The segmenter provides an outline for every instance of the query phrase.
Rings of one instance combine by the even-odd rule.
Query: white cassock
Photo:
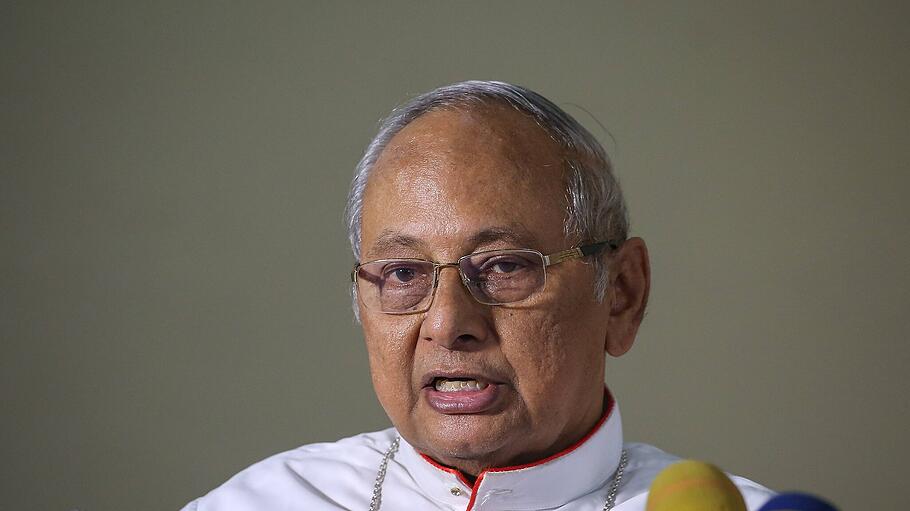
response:
[[[473,485],[456,470],[439,465],[421,454],[402,439],[399,449],[389,464],[382,488],[381,511],[427,510],[466,511],[524,511],[551,510],[602,511],[624,448],[628,458],[615,501],[614,511],[644,511],[650,484],[658,472],[679,459],[652,446],[639,443],[623,443],[619,408],[611,398],[603,418],[585,438],[565,451],[529,465],[492,469],[480,474]],[[182,511],[275,511],[368,510],[379,467],[397,432],[391,429],[362,434],[332,443],[311,444],[273,456],[251,466],[208,494],[188,504]],[[757,509],[775,493],[745,478],[730,476],[744,497],[749,511]]]

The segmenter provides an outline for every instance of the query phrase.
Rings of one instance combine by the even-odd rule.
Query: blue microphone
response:
[[[818,497],[809,494],[797,492],[785,492],[777,495],[764,504],[758,511],[837,511],[837,509],[830,503]]]

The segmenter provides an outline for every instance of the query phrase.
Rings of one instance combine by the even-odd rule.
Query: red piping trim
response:
[[[478,491],[481,484],[486,473],[484,470],[478,477],[475,481],[475,485],[473,486],[472,491],[471,497],[467,506],[466,511],[472,510],[475,502],[476,496],[478,495]]]
[[[472,485],[467,478],[461,471],[441,464],[437,462],[428,456],[422,453],[417,452],[423,459],[438,469],[456,476],[466,486],[471,487]]]
[[[571,453],[582,445],[594,435],[602,426],[610,416],[615,406],[615,401],[609,389],[605,385],[605,398],[607,402],[604,413],[596,424],[587,434],[574,444],[563,450],[540,460],[520,465],[490,468],[481,472],[471,486],[466,476],[459,470],[442,465],[423,453],[419,453],[422,458],[436,468],[456,476],[465,486],[472,487],[472,493],[466,511],[470,511],[473,507],[480,486],[485,475],[492,472],[504,472],[524,469],[544,464]]]

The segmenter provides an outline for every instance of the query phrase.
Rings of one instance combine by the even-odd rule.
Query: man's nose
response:
[[[473,298],[461,279],[458,267],[440,267],[434,298],[430,308],[427,312],[421,325],[420,334],[421,340],[431,341],[453,350],[473,350],[480,349],[491,334],[490,320],[488,306],[481,304]]]

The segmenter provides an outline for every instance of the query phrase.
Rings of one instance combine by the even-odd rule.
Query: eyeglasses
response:
[[[463,256],[453,263],[441,263],[419,259],[381,259],[355,265],[351,275],[360,301],[367,309],[389,314],[410,314],[428,311],[435,295],[441,269],[447,267],[457,268],[462,281],[474,299],[485,305],[504,305],[522,301],[544,288],[546,280],[546,268],[568,260],[582,258],[596,253],[607,247],[614,251],[619,245],[605,241],[576,247],[548,255],[529,249],[518,249],[483,251]]]

